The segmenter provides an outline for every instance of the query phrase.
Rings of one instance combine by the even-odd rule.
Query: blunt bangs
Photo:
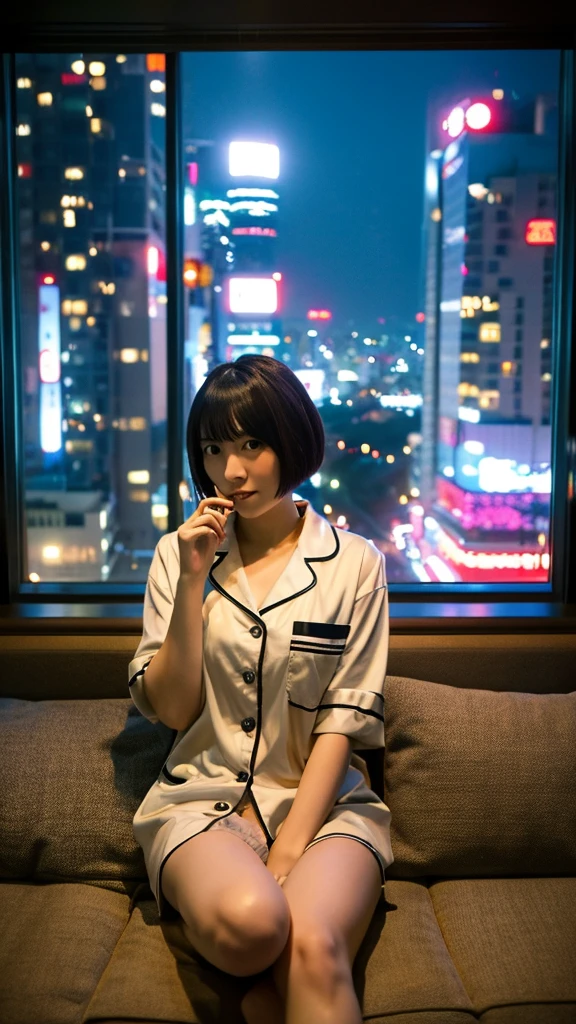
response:
[[[272,357],[254,354],[241,356],[235,362],[219,364],[211,371],[194,398],[187,422],[186,444],[191,476],[199,501],[204,497],[216,496],[215,487],[205,470],[200,437],[209,437],[215,441],[234,441],[245,434],[260,440],[272,448],[280,461],[280,478],[277,498],[283,497],[315,473],[321,466],[324,456],[325,437],[322,420],[304,385],[288,366]]]

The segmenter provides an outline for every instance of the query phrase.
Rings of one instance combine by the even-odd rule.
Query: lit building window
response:
[[[42,250],[45,251],[49,251],[51,247],[51,246],[50,242],[46,241],[42,241],[40,244]]]
[[[81,316],[87,313],[88,304],[86,300],[76,299],[77,300],[66,299],[61,302],[61,311],[63,316],[77,315]]]
[[[141,503],[145,503],[149,502],[150,498],[150,494],[148,490],[144,489],[135,489],[130,491],[129,497],[131,501]]]
[[[499,390],[484,390],[480,392],[479,399],[479,406],[483,409],[495,409],[499,408],[500,394]]]
[[[550,343],[549,339],[542,339],[540,343],[540,348],[542,349],[546,349],[550,347]]]
[[[159,93],[164,92],[166,87],[164,82],[158,79],[154,79],[150,81],[150,90],[155,93]]]
[[[17,88],[22,89],[32,88],[32,82],[30,78],[26,77],[20,77],[17,81]]]
[[[64,173],[65,178],[69,180],[80,180],[84,178],[84,172],[81,168],[77,167],[66,167]]]
[[[127,472],[127,479],[129,483],[134,484],[148,484],[150,481],[150,474],[148,470],[135,470]]]
[[[85,62],[79,59],[72,62],[71,67],[72,72],[77,75],[83,75],[86,69]]]
[[[51,92],[44,92],[37,94],[37,101],[39,106],[51,106],[53,102],[53,96]]]
[[[165,117],[166,109],[164,105],[159,103],[152,103],[150,107],[151,112],[152,116]]]
[[[68,227],[68,228],[76,226],[76,216],[74,210],[63,210],[63,219],[64,227]]]
[[[91,117],[90,127],[93,134],[97,134],[101,132],[102,128],[102,123],[100,118]]]
[[[66,259],[65,264],[66,269],[72,271],[80,271],[86,269],[86,257],[80,254],[73,255],[69,255]]]
[[[511,361],[505,361],[501,363],[501,368],[503,376],[508,377],[514,375],[515,371],[515,364]]]
[[[116,289],[115,283],[111,282],[107,283],[103,281],[99,281],[98,286],[102,294],[114,294]]]
[[[29,124],[25,123],[21,123],[16,126],[16,134],[19,136],[29,136],[31,133],[31,128]]]
[[[129,420],[129,429],[135,431],[141,431],[146,429],[147,422],[144,417],[130,417]]]
[[[501,338],[501,325],[498,323],[489,323],[487,322],[480,325],[479,332],[479,340],[482,342],[500,342]]]
[[[125,348],[120,351],[120,358],[122,362],[127,363],[133,363],[139,361],[139,350],[134,348]],[[136,482],[144,482],[142,481],[133,481]]]
[[[107,83],[106,78],[102,77],[95,77],[90,79],[90,85],[94,91],[102,91],[106,89]]]
[[[85,109],[86,115],[88,117],[92,118],[93,116],[93,110],[91,106],[87,105]]]
[[[90,75],[97,77],[105,75],[106,68],[105,64],[100,61],[93,61],[89,63],[88,68]]]

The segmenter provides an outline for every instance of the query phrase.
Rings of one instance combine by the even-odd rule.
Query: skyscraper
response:
[[[424,380],[423,439],[420,484],[427,527],[422,547],[441,556],[453,580],[540,581],[548,579],[549,558],[547,537],[550,487],[550,349],[556,177],[555,108],[546,96],[522,106],[495,91],[493,96],[462,99],[441,109],[435,104],[430,113],[425,199],[426,362]]]
[[[164,59],[162,55],[101,55],[38,54],[17,56],[17,115],[21,268],[21,356],[25,373],[23,426],[26,446],[26,503],[28,511],[28,569],[42,580],[129,579],[133,550],[152,550],[166,520],[153,496],[165,477],[166,363],[165,341],[164,114]]]

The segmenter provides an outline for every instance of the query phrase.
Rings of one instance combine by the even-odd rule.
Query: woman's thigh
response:
[[[290,911],[283,891],[255,851],[238,835],[230,831],[210,829],[191,838],[170,854],[162,870],[161,885],[163,894],[181,916],[187,927],[185,933],[195,949],[210,962],[230,973],[242,975],[257,973],[269,966],[279,955],[287,942],[290,926]]]

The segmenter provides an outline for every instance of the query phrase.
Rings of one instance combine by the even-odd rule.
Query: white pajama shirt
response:
[[[270,849],[290,810],[315,737],[323,733],[341,733],[351,738],[353,751],[384,747],[384,687],[388,648],[388,604],[384,555],[363,536],[335,528],[304,499],[294,503],[304,520],[298,542],[286,567],[258,609],[252,596],[235,535],[236,511],[228,514],[225,539],[216,552],[205,585],[203,609],[202,712],[189,729],[175,733],[173,745],[157,779],[136,811],[132,831],[144,854],[147,871],[161,917],[173,917],[173,910],[161,891],[161,871],[169,855],[182,844],[234,812],[245,795],[249,797]],[[163,535],[156,547],[148,576],[143,609],[143,636],[129,666],[129,693],[140,712],[154,724],[159,721],[142,688],[146,669],[165,639],[173,609],[179,572],[178,536],[176,531]],[[365,844],[377,858],[384,885],[384,871],[394,860],[390,845],[390,810],[367,785],[361,761],[354,753],[331,812],[306,848],[330,836],[346,836]]]

